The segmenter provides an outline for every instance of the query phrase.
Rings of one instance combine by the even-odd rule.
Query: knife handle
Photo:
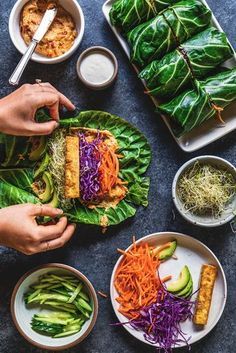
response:
[[[33,40],[28,47],[26,51],[22,57],[20,61],[16,67],[14,71],[9,80],[9,84],[13,85],[15,86],[19,84],[19,81],[23,73],[25,68],[33,53],[38,43],[37,42]]]

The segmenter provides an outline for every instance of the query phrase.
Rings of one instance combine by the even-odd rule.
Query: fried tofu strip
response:
[[[209,313],[211,304],[213,291],[215,282],[217,275],[217,269],[215,266],[211,265],[204,264],[202,267],[201,271],[200,282],[200,288],[198,294],[196,309],[195,314],[193,320],[194,323],[198,325],[206,325],[208,320]]]
[[[65,169],[65,197],[68,198],[79,198],[80,196],[79,173],[79,137],[77,136],[67,136],[66,139],[66,151],[65,156],[66,160]]]

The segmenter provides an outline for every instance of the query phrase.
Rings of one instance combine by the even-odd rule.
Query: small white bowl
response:
[[[63,6],[64,9],[70,13],[73,18],[76,25],[77,32],[77,36],[72,46],[66,53],[62,55],[57,57],[51,58],[35,53],[32,56],[32,60],[39,63],[46,64],[54,64],[59,63],[67,59],[76,51],[82,40],[84,33],[85,24],[83,12],[80,6],[76,0],[60,0],[59,4]],[[27,48],[20,31],[20,16],[23,6],[30,0],[18,0],[12,9],[9,20],[9,29],[10,37],[13,43],[20,53],[24,54]]]
[[[195,225],[206,227],[215,227],[220,226],[229,222],[235,217],[234,211],[236,210],[236,196],[231,200],[224,211],[219,218],[215,218],[212,216],[199,216],[192,213],[184,208],[183,204],[178,195],[177,190],[178,181],[185,171],[190,168],[193,164],[197,162],[210,164],[215,166],[223,168],[228,171],[233,175],[236,181],[236,168],[230,163],[226,160],[222,158],[214,156],[208,155],[200,156],[192,159],[183,164],[176,174],[173,181],[172,188],[172,197],[177,210],[186,220]]]
[[[64,350],[72,347],[84,340],[94,327],[97,318],[98,308],[98,302],[95,290],[90,281],[80,272],[72,267],[62,264],[52,263],[37,267],[23,275],[17,283],[14,289],[11,299],[11,312],[14,323],[21,335],[30,343],[42,349],[57,351]],[[73,275],[79,279],[85,286],[90,297],[93,308],[93,312],[89,320],[86,321],[81,330],[81,331],[73,335],[61,338],[54,338],[42,335],[34,331],[30,325],[33,315],[39,312],[39,307],[33,307],[27,308],[24,302],[24,295],[32,284],[36,282],[41,275],[52,271],[59,274],[66,274]]]

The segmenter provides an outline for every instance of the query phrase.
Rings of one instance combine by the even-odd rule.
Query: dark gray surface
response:
[[[187,224],[177,213],[174,221],[172,217],[171,185],[175,172],[186,161],[192,157],[202,154],[213,154],[228,159],[232,164],[236,162],[235,134],[232,134],[202,150],[192,154],[186,154],[179,149],[164,124],[154,112],[152,103],[143,93],[143,88],[104,19],[101,8],[104,0],[80,0],[84,12],[86,23],[85,34],[82,45],[74,56],[66,62],[53,66],[47,66],[31,63],[25,72],[24,82],[33,82],[37,78],[53,83],[82,109],[100,109],[120,115],[131,122],[145,133],[152,147],[153,159],[149,172],[152,178],[149,207],[145,210],[140,208],[135,218],[117,227],[109,229],[105,235],[99,230],[93,227],[78,226],[77,231],[72,241],[64,248],[54,252],[28,257],[8,249],[0,249],[0,353],[38,353],[42,351],[28,344],[18,333],[12,323],[9,306],[11,294],[15,283],[24,272],[37,265],[53,261],[65,263],[74,266],[87,275],[97,289],[108,293],[111,273],[118,257],[116,247],[127,248],[134,233],[139,238],[150,233],[169,230],[181,232],[191,235],[202,241],[213,250],[223,265],[228,281],[228,298],[225,311],[217,327],[203,340],[192,347],[192,353],[235,353],[236,335],[236,307],[235,303],[236,281],[236,238],[231,231],[229,226],[208,230],[197,228]],[[99,298],[99,316],[92,334],[81,344],[68,352],[93,353],[128,353],[155,352],[152,348],[140,343],[127,334],[123,328],[115,328],[108,325],[116,320],[109,299]],[[91,45],[103,45],[113,50],[119,60],[119,75],[117,83],[111,90],[103,92],[92,92],[82,86],[77,79],[75,67],[76,60],[80,52]],[[8,84],[8,78],[20,58],[19,54],[11,43],[8,32],[8,17],[15,0],[1,0],[0,5],[0,50],[0,96],[2,97],[12,90]],[[235,34],[236,0],[208,0],[217,18],[235,47]],[[184,348],[181,352],[188,352]]]

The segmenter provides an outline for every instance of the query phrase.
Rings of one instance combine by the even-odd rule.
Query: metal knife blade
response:
[[[57,13],[57,8],[56,6],[52,8],[48,8],[45,13],[40,24],[35,33],[32,39],[32,40],[37,42],[38,43],[40,42],[48,30],[54,19]]]

